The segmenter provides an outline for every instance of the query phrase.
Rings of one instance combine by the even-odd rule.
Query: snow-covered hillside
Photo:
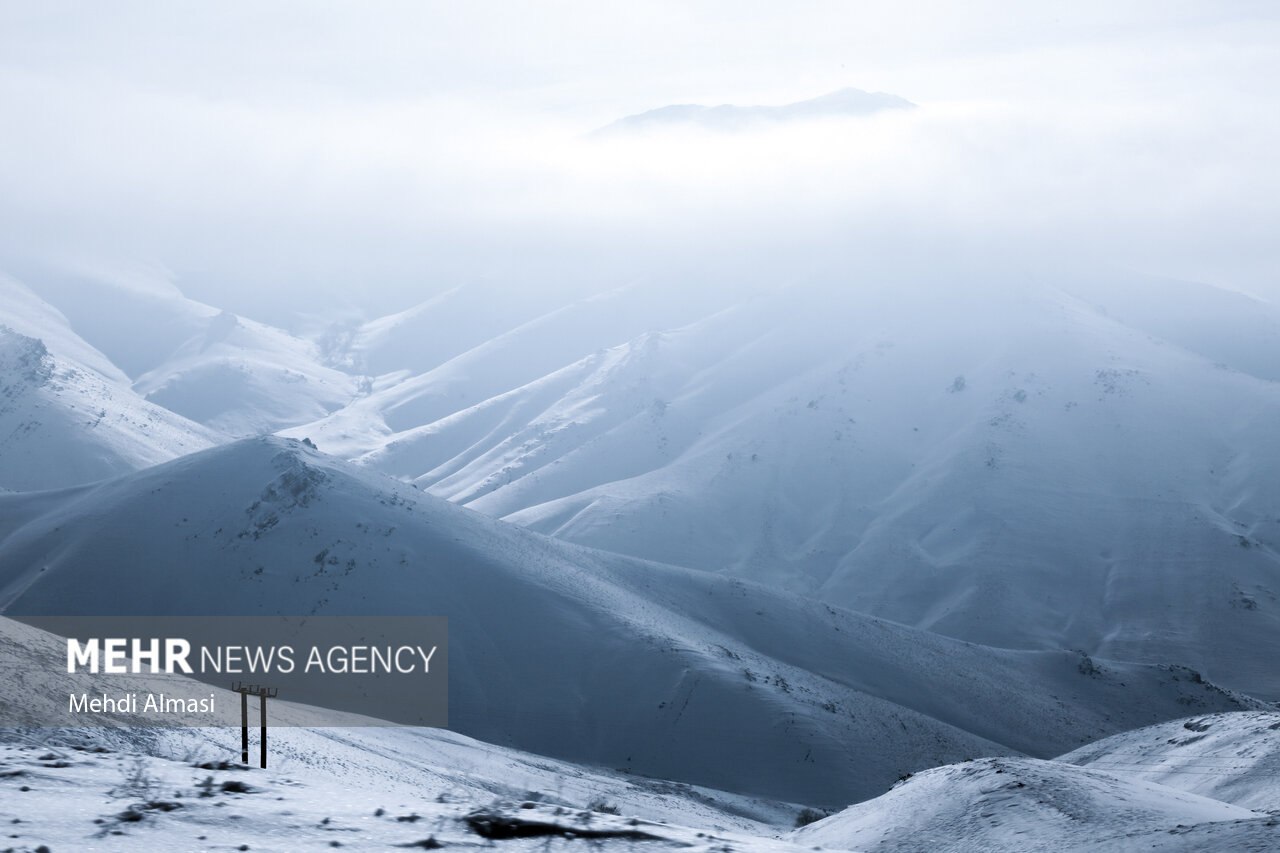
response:
[[[437,805],[442,824],[495,801],[534,801],[576,819],[581,811],[622,812],[626,817],[699,827],[704,830],[773,834],[793,824],[802,807],[601,768],[591,768],[477,741],[450,730],[391,726],[335,726],[332,714],[280,699],[272,701],[268,773],[225,764],[240,761],[240,728],[201,725],[208,718],[191,720],[192,726],[156,725],[156,718],[98,715],[97,727],[0,727],[0,785],[9,784],[0,800],[0,819],[7,826],[12,815],[24,817],[23,836],[53,830],[73,838],[95,829],[87,820],[58,820],[56,815],[81,812],[66,806],[78,788],[88,799],[86,811],[130,794],[112,791],[141,763],[152,780],[152,794],[161,795],[161,779],[176,773],[180,787],[219,768],[230,772],[218,776],[245,781],[260,793],[266,785],[314,808],[332,807],[336,798],[349,810],[331,818],[373,828],[414,830],[420,828],[370,820],[378,807],[407,814]],[[43,676],[59,663],[43,656],[53,646],[39,639],[39,630],[0,617],[0,716],[5,721],[54,719],[54,705],[66,709],[65,686]],[[214,692],[235,719],[239,697],[224,688],[186,683],[182,676],[87,676],[76,684],[91,693],[152,692],[192,695]],[[59,809],[21,809],[21,784],[36,790],[35,800],[47,782],[63,793]],[[346,838],[356,827],[320,831],[320,839]],[[136,821],[141,827],[120,826],[108,819],[114,829],[150,829],[163,821]],[[256,769],[259,742],[255,727],[250,749]],[[332,780],[340,780],[348,793],[335,798]],[[212,819],[213,812],[192,820],[196,825]],[[274,811],[248,819],[269,821]],[[116,803],[117,813],[132,805],[127,801]],[[180,849],[199,848],[185,839]],[[368,808],[355,791],[371,798]],[[145,817],[162,818],[153,808]],[[53,750],[57,758],[40,758]]]
[[[235,763],[239,733],[220,729],[153,732],[91,730],[0,734],[0,818],[15,849],[176,850],[285,850],[497,847],[514,851],[562,849],[728,851],[964,851],[1271,851],[1280,839],[1277,818],[1163,786],[1059,763],[1019,759],[987,759],[924,771],[884,795],[788,834],[799,808],[544,759],[441,732],[417,729],[280,729],[272,733],[272,769],[251,771]]]
[[[517,749],[557,757],[556,771],[602,784],[611,771],[568,770],[570,761],[645,776],[707,786],[716,813],[791,814],[750,796],[835,808],[874,797],[913,771],[907,784],[820,823],[792,841],[902,851],[933,837],[989,849],[1268,848],[1274,824],[1240,809],[1275,809],[1273,719],[1257,701],[1214,685],[1280,697],[1269,650],[1280,638],[1280,448],[1271,435],[1280,418],[1280,312],[1245,296],[1187,284],[1063,280],[951,290],[911,281],[880,289],[840,289],[827,280],[766,290],[705,289],[687,299],[635,286],[557,300],[461,286],[390,318],[336,326],[314,343],[160,288],[51,285],[40,293],[3,279],[0,429],[0,506],[0,608],[11,613],[423,613],[451,617],[451,724],[461,733],[358,732],[358,751],[387,756],[433,749]],[[676,824],[763,833],[737,842],[753,850],[773,828],[698,815],[669,803],[638,815],[689,841]],[[103,776],[69,769],[64,789],[99,798]],[[297,730],[281,748],[346,754]],[[286,428],[294,438],[258,438],[192,452],[243,434]],[[434,816],[446,835],[466,814],[456,802]]]
[[[1187,670],[1092,660],[1073,652],[1011,652],[962,643],[721,576],[628,559],[556,541],[483,516],[283,439],[253,439],[219,447],[116,480],[47,498],[32,512],[24,495],[0,495],[0,517],[20,517],[0,543],[0,605],[9,613],[291,613],[438,614],[450,617],[451,727],[487,741],[656,776],[802,802],[837,805],[874,795],[903,773],[968,757],[1019,752],[1048,756],[1118,731],[1186,714],[1253,707],[1247,699],[1222,692]]]
[[[215,432],[143,399],[131,389],[129,381],[106,357],[76,334],[61,314],[16,280],[0,275],[0,487],[13,490],[50,489],[97,480],[152,465],[203,448],[223,439]]]
[[[542,379],[579,360],[585,353],[597,353],[656,328],[687,322],[719,307],[720,300],[707,296],[667,300],[643,288],[620,288],[559,303],[500,288],[476,286],[454,289],[409,310],[348,329],[335,330],[326,345],[327,357],[336,363],[377,374],[371,393],[323,420],[286,431],[297,438],[307,434],[330,452],[351,457],[415,433],[418,429]],[[468,423],[467,444],[485,441],[485,435]],[[508,424],[513,432],[520,424]]]
[[[1268,851],[1280,848],[1280,714],[1273,712],[1239,712],[1180,719],[1127,732],[1093,743],[1053,761],[994,758],[937,768],[913,776],[887,793],[794,832],[792,838],[799,842],[868,851],[1141,851]]]
[[[1148,782],[1052,761],[993,758],[933,769],[914,776],[890,792],[796,831],[791,837],[806,844],[879,853],[902,851],[1021,853],[1036,851],[1229,850],[1269,850],[1280,842],[1280,823],[1273,817],[1236,806]]]
[[[565,540],[642,558],[724,572],[973,642],[1013,648],[1077,648],[1101,657],[1187,664],[1222,683],[1267,697],[1280,696],[1280,678],[1259,650],[1280,636],[1280,601],[1276,585],[1280,459],[1270,425],[1280,421],[1280,312],[1257,300],[1199,285],[1065,275],[1049,283],[1000,282],[954,289],[905,277],[891,286],[844,287],[831,275],[770,291],[701,287],[690,296],[646,285],[562,298],[478,285],[450,289],[403,313],[353,326],[336,326],[317,344],[187,299],[173,289],[52,280],[44,287],[70,307],[73,323],[128,371],[150,400],[236,435],[296,425],[286,433],[406,480],[448,499]],[[9,488],[50,488],[126,469],[106,464],[68,478],[44,477],[42,461],[73,437],[45,428],[40,453],[6,455],[4,464],[28,471]],[[82,341],[107,372],[122,373]]]
[[[1280,712],[1216,714],[1161,724],[1117,735],[1095,742],[1061,757],[1061,761],[1127,775],[1261,811],[1280,813]]]
[[[223,849],[245,843],[258,850],[320,849],[337,845],[371,849],[440,845],[549,850],[589,842],[593,849],[797,851],[812,849],[879,851],[1271,850],[1280,836],[1280,821],[1225,797],[1222,802],[1145,780],[1125,766],[1102,772],[1062,761],[992,758],[925,770],[884,794],[788,835],[791,825],[815,818],[813,809],[538,756],[484,743],[453,732],[418,728],[306,728],[312,709],[277,700],[266,771],[239,766],[239,730],[211,727],[157,729],[114,725],[75,729],[0,729],[0,819],[18,848],[130,850],[143,845],[185,850]],[[1153,745],[1173,729],[1259,732],[1276,721],[1275,713],[1237,713],[1191,718],[1120,735],[1094,745],[1101,754],[1121,743]],[[0,619],[0,705],[15,692],[27,669],[46,670],[29,627]],[[1232,774],[1236,785],[1219,792],[1252,798],[1278,789],[1273,770],[1257,762]],[[95,676],[104,692],[158,689],[143,676]],[[24,689],[48,683],[35,678]],[[219,689],[221,702],[234,696]]]
[[[744,824],[752,822],[698,803],[704,798],[714,803],[716,794],[676,784],[635,780],[494,748],[457,749],[420,732],[381,741],[318,733],[283,731],[278,739],[285,754],[280,770],[249,770],[208,755],[229,755],[230,732],[217,744],[190,745],[189,758],[161,758],[96,745],[65,746],[40,742],[0,746],[0,812],[7,850],[184,851],[245,850],[287,853],[345,848],[359,850],[500,848],[513,851],[592,850],[704,851],[751,850],[766,853],[798,853],[809,848],[777,838],[782,828],[715,828],[718,823]],[[696,822],[700,810],[709,821]]]
[[[910,282],[877,288],[840,287],[831,280],[729,300],[693,323],[651,331],[549,368],[542,345],[521,329],[404,380],[388,375],[380,390],[327,419],[289,432],[456,501],[566,540],[645,558],[731,573],[975,642],[1021,648],[1077,648],[1108,657],[1185,663],[1238,688],[1280,697],[1280,679],[1264,650],[1280,639],[1280,516],[1280,448],[1272,435],[1279,420],[1280,311],[1257,300],[1199,285],[1092,281],[1067,275],[1051,283],[1014,282],[956,288]],[[626,330],[622,321],[603,330],[616,338]],[[574,342],[557,336],[563,357]]]
[[[350,402],[359,392],[362,378],[324,366],[319,346],[273,327],[187,298],[173,285],[146,280],[117,282],[65,275],[45,277],[38,282],[40,295],[60,309],[76,332],[102,351],[131,380],[136,391],[157,405],[230,436],[257,435],[319,418]]]

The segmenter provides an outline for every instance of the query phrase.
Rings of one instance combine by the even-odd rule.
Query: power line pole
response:
[[[260,768],[267,768],[267,699],[276,697],[278,693],[278,688],[256,685],[249,685],[242,682],[233,682],[232,691],[240,693],[241,697],[241,716],[242,720],[241,759],[243,764],[248,765],[248,696],[253,695],[259,697],[260,716]]]

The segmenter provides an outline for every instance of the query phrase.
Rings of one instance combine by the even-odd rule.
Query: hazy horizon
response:
[[[8,117],[0,169],[0,269],[34,281],[54,270],[176,283],[189,296],[280,323],[315,303],[371,313],[399,310],[434,292],[478,280],[590,290],[676,276],[718,284],[738,270],[830,268],[853,256],[965,259],[1008,269],[1058,269],[1063,262],[1202,281],[1276,300],[1280,122],[1275,91],[1277,12],[1262,3],[1090,3],[1054,11],[993,2],[959,10],[927,1],[893,8],[818,2],[798,11],[713,3],[622,8],[569,3],[519,10],[501,4],[329,6],[304,17],[286,3],[177,8],[51,4],[0,9],[0,106]],[[602,140],[587,134],[617,118],[674,103],[786,104],[847,87],[891,93],[918,104],[915,110],[725,133],[686,131]]]

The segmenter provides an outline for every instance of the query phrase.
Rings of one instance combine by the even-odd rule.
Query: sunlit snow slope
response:
[[[129,380],[105,356],[72,331],[64,316],[16,280],[0,275],[0,488],[15,490],[48,489],[83,483],[142,468],[206,447],[222,439],[217,433],[145,400],[132,390]]]
[[[1095,742],[1061,757],[1061,761],[1127,775],[1258,810],[1280,813],[1280,713],[1270,712],[1216,714],[1174,721],[1120,734]]]
[[[83,276],[50,274],[33,284],[43,297],[60,309],[76,332],[108,356],[147,400],[232,437],[261,434],[325,416],[351,401],[360,392],[361,378],[323,365],[319,346],[278,329],[187,298],[174,286],[148,280],[115,282]],[[0,307],[0,323],[6,312]]]

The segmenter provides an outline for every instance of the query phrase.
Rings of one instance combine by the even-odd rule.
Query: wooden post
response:
[[[243,764],[248,765],[248,695],[254,695],[259,697],[260,718],[260,766],[265,769],[267,765],[267,699],[278,695],[278,688],[255,685],[248,685],[241,682],[235,682],[231,688],[241,694],[241,711],[242,723],[241,760]]]
[[[260,765],[264,770],[267,766],[267,694],[265,691],[260,694],[260,717],[261,723],[260,746]]]

